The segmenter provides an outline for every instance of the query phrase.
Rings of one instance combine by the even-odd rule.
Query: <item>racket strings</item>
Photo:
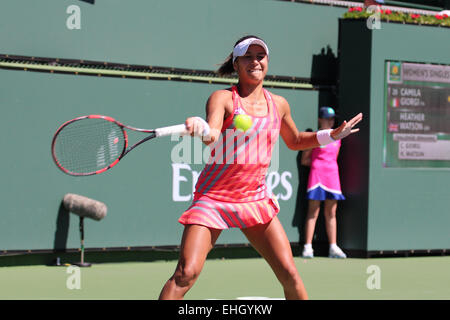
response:
[[[59,132],[56,138],[54,146],[54,155],[58,163],[63,169],[76,174],[87,174],[94,173],[109,166],[120,157],[125,147],[126,142],[122,128],[113,122],[102,119],[93,119],[87,118],[70,123]]]

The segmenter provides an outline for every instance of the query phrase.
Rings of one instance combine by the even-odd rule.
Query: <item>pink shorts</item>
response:
[[[279,210],[278,202],[274,196],[264,198],[256,201],[242,202],[226,202],[213,199],[205,195],[197,194],[194,199],[191,205],[181,216],[178,221],[183,225],[196,224],[216,229],[242,228],[246,228],[254,226],[258,224],[265,224],[272,220],[278,214]]]

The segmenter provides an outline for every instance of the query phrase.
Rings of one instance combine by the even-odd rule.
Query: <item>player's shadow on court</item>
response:
[[[64,206],[62,202],[61,203],[58,212],[56,223],[56,229],[54,237],[53,252],[64,252],[66,249],[69,230],[70,222],[70,213]]]

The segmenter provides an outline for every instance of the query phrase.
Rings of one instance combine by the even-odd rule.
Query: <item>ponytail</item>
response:
[[[234,73],[234,68],[232,59],[233,55],[232,52],[225,60],[222,65],[221,65],[217,71],[217,72],[219,76],[228,76]]]

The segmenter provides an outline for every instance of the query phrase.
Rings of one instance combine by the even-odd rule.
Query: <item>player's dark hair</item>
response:
[[[218,75],[221,76],[227,76],[233,74],[235,71],[233,65],[233,52],[231,52],[222,64],[217,71]],[[233,48],[240,42],[250,38],[256,38],[261,40],[264,41],[264,40],[256,36],[252,35],[249,35],[242,37],[238,40],[236,42],[233,47]]]

